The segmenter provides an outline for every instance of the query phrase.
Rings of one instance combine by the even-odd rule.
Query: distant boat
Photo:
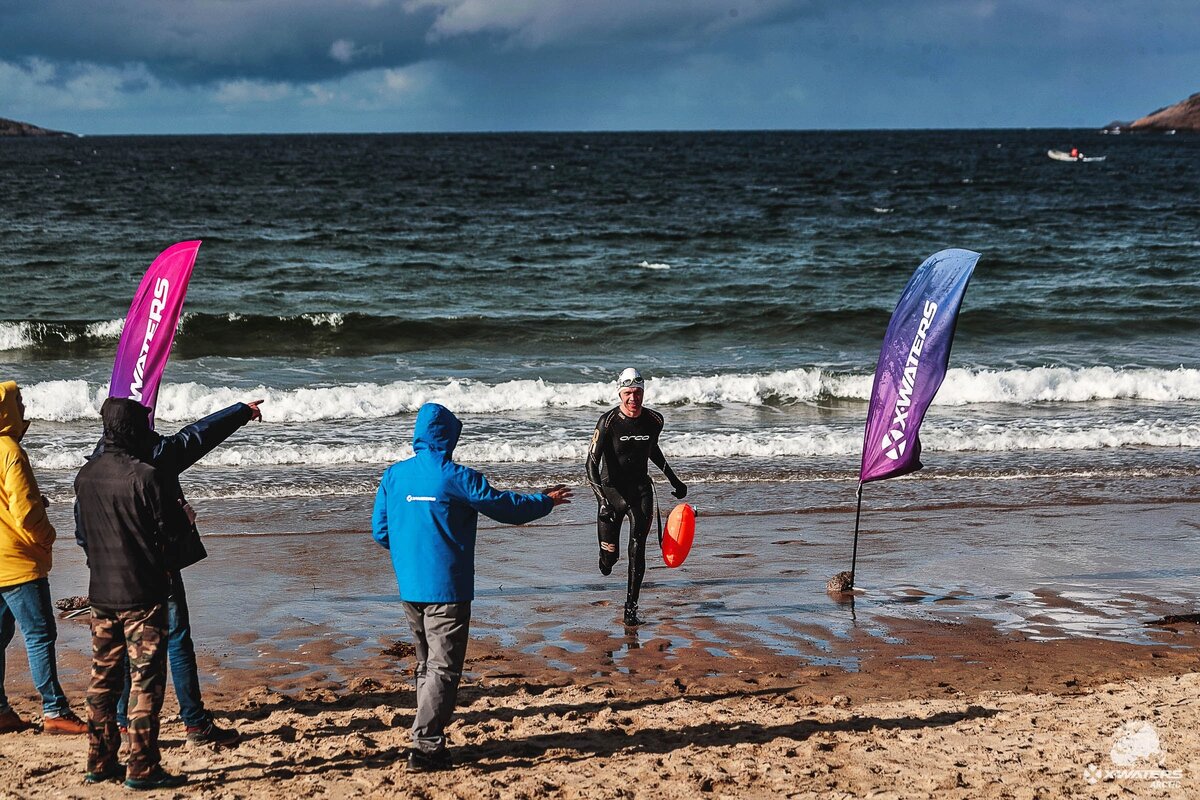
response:
[[[1059,161],[1078,162],[1101,162],[1105,160],[1107,156],[1093,156],[1089,157],[1081,155],[1077,156],[1073,156],[1067,152],[1056,150],[1050,150],[1046,153],[1051,159]]]

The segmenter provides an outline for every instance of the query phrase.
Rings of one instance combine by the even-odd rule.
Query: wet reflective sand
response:
[[[1122,501],[1107,487],[1097,491],[1033,481],[966,485],[933,478],[867,486],[855,595],[830,597],[823,589],[829,576],[848,567],[853,519],[852,488],[841,485],[749,484],[697,485],[692,498],[700,509],[696,546],[683,568],[667,569],[653,547],[640,606],[647,623],[634,631],[619,624],[625,586],[626,555],[607,579],[597,572],[593,506],[586,494],[554,517],[519,529],[486,523],[480,532],[473,631],[479,653],[493,660],[476,664],[479,674],[531,673],[572,681],[615,678],[656,684],[671,677],[715,678],[811,668],[855,672],[881,657],[909,665],[989,659],[980,637],[1032,647],[1041,643],[1093,649],[1107,643],[1118,651],[1158,648],[1191,652],[1190,626],[1148,626],[1153,619],[1197,609],[1200,545],[1195,538],[1197,499],[1184,484],[1167,503],[1134,490]],[[210,670],[252,670],[286,683],[347,678],[396,642],[408,640],[387,555],[366,534],[370,496],[197,503],[211,556],[185,573],[197,640]],[[86,577],[79,553],[60,540],[52,585],[55,596],[86,593]],[[86,654],[85,626],[63,623],[63,648]],[[57,505],[54,518],[64,533],[71,530]],[[971,501],[969,506],[949,500],[955,491]],[[806,493],[826,502],[810,510]],[[841,507],[827,502],[843,491]]]

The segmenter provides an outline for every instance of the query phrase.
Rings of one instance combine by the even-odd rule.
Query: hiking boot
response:
[[[636,604],[626,604],[624,608],[624,615],[623,619],[624,625],[632,627],[642,624],[642,620],[638,617]]]
[[[187,776],[167,773],[162,767],[158,766],[149,774],[140,778],[127,778],[124,785],[128,788],[138,790],[147,790],[165,788],[176,788],[187,783]]]
[[[207,723],[201,726],[187,726],[187,741],[192,744],[203,745],[212,745],[224,747],[232,746],[238,743],[241,737],[238,731],[232,728],[220,728],[211,718]]]
[[[445,749],[430,753],[415,749],[409,751],[408,762],[408,770],[414,772],[425,772],[445,770],[451,767],[451,760],[449,752]]]
[[[9,708],[0,713],[0,733],[6,733],[22,731],[30,727],[30,723],[21,718],[13,709]]]
[[[88,731],[87,724],[71,711],[67,709],[56,717],[43,717],[43,733],[57,735],[86,735]]]
[[[96,771],[90,771],[86,773],[84,779],[87,784],[94,784],[111,780],[123,781],[126,777],[126,767],[115,762],[104,768]]]

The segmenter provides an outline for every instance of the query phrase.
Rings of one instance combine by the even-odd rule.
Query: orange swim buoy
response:
[[[662,542],[662,551],[665,564],[669,567],[674,568],[683,564],[690,551],[693,543],[695,530],[695,510],[690,504],[680,503],[671,512],[668,519]]]

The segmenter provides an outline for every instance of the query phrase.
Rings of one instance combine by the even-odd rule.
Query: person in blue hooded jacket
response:
[[[413,435],[414,456],[390,466],[382,476],[374,507],[372,526],[374,540],[389,550],[405,615],[416,641],[417,712],[413,724],[413,747],[409,755],[409,768],[416,771],[442,769],[449,765],[444,731],[453,712],[467,647],[471,604],[473,600],[476,533],[479,513],[505,524],[524,524],[548,515],[555,506],[569,502],[570,489],[558,485],[543,493],[527,494],[495,490],[480,472],[452,461],[463,424],[445,407],[428,402],[418,410]]]

